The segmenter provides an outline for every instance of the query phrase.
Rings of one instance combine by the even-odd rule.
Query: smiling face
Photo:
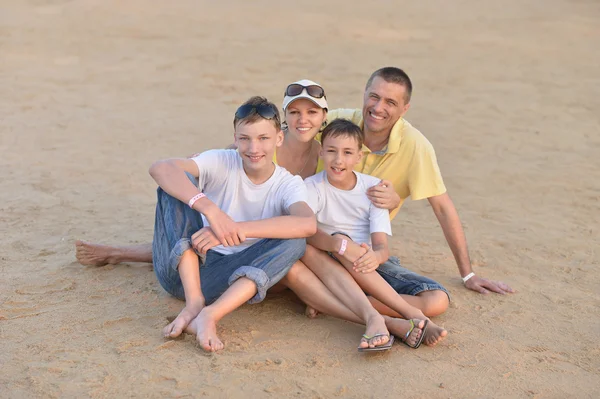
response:
[[[303,98],[299,98],[288,105],[285,111],[285,117],[288,127],[287,133],[297,140],[303,142],[308,142],[312,141],[319,131],[327,115],[326,111],[308,99]]]
[[[329,183],[338,188],[343,189],[352,189],[356,183],[353,171],[354,167],[359,163],[362,158],[362,152],[359,147],[359,143],[356,138],[350,136],[342,133],[342,134],[326,137],[322,144],[321,156],[323,160],[325,172],[326,171]]]
[[[272,173],[273,158],[276,148],[282,144],[283,140],[283,133],[274,126],[272,122],[266,119],[261,119],[255,122],[238,124],[235,129],[235,143],[244,165],[244,169],[249,176],[256,176],[260,177],[263,173],[268,174]]]
[[[400,84],[387,82],[381,77],[377,76],[365,90],[363,108],[363,112],[364,128],[365,134],[389,134],[395,123],[408,111],[410,104],[406,102],[407,96],[406,87]]]

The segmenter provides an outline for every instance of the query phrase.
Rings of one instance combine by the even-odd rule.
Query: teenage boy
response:
[[[323,171],[305,180],[308,190],[309,204],[316,214],[318,225],[318,233],[307,239],[308,243],[321,251],[308,250],[302,260],[325,283],[334,278],[332,262],[339,261],[351,274],[363,290],[395,311],[408,319],[426,319],[422,311],[408,304],[381,275],[372,272],[388,261],[389,255],[387,236],[392,234],[388,210],[374,206],[367,194],[368,189],[379,184],[379,179],[353,170],[361,160],[363,155],[361,151],[364,135],[360,128],[349,120],[339,119],[332,122],[324,129],[321,139],[322,146],[321,156],[324,167]],[[423,331],[424,342],[428,345],[434,345],[446,336],[448,332],[427,319]],[[335,246],[328,246],[331,235],[336,235],[338,239]],[[366,255],[357,256],[366,249]],[[417,344],[411,347],[419,347],[421,340]]]
[[[305,238],[316,232],[316,221],[313,213],[307,204],[306,188],[300,177],[294,176],[272,162],[274,152],[283,139],[277,107],[262,97],[253,97],[237,109],[234,120],[235,140],[238,150],[209,150],[191,159],[170,159],[153,163],[149,172],[159,185],[152,253],[155,273],[162,287],[170,294],[186,301],[184,309],[163,331],[165,337],[176,337],[184,331],[194,334],[202,348],[207,351],[219,351],[223,346],[216,333],[216,324],[220,319],[246,302],[257,303],[264,299],[267,290],[285,276],[294,263],[305,253]],[[199,253],[207,256],[202,264],[199,260]]]

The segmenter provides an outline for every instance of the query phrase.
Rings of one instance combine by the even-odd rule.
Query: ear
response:
[[[405,104],[403,109],[402,116],[403,116],[407,113],[409,109],[411,104],[409,103],[407,104]]]
[[[358,157],[358,161],[359,163],[362,159],[363,155],[362,147],[360,150],[359,148]]]
[[[283,144],[284,136],[284,134],[282,130],[279,130],[276,135],[276,146],[279,147]]]

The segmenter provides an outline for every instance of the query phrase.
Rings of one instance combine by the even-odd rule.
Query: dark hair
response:
[[[364,140],[364,134],[362,130],[356,124],[349,120],[343,119],[336,119],[328,124],[323,131],[321,137],[321,142],[323,146],[327,137],[336,137],[343,136],[353,138],[357,141],[358,147],[361,151]]]
[[[265,97],[257,96],[253,96],[241,105],[238,109],[245,106],[262,107],[267,107],[272,108],[274,115],[273,117],[269,119],[262,116],[255,107],[247,116],[240,118],[236,114],[233,121],[234,128],[242,124],[252,124],[264,119],[268,120],[272,122],[277,131],[281,130],[281,122],[279,111],[276,105],[269,101]]]
[[[395,83],[404,86],[406,89],[406,94],[404,99],[407,104],[410,102],[411,97],[413,88],[411,80],[408,76],[402,69],[394,67],[385,67],[377,70],[371,75],[366,85],[366,90],[370,87],[373,81],[376,77],[380,77],[384,80],[389,83]]]

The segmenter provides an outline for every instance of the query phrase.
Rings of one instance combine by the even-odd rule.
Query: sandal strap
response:
[[[406,341],[414,329],[415,327],[415,325],[412,319],[409,320],[411,327],[407,333],[406,334],[403,340]]]
[[[389,334],[381,333],[370,336],[369,336],[365,334],[362,335],[362,337],[368,340],[370,340],[374,338],[381,337],[388,337],[391,335]]]

